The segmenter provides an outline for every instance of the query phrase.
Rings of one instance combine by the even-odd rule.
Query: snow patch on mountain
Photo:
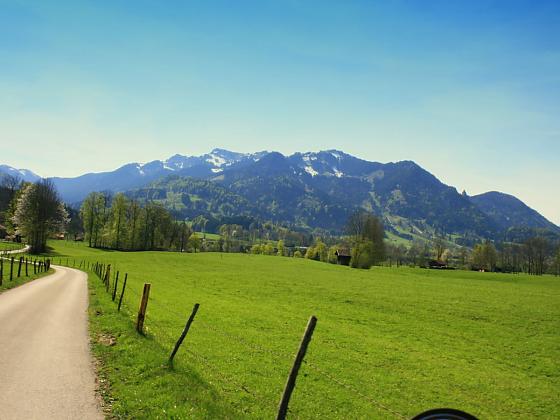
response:
[[[206,161],[216,167],[220,167],[226,164],[227,163],[226,159],[225,159],[222,157],[213,153],[211,153],[210,155],[209,153],[209,158],[206,159]]]
[[[311,166],[306,166],[304,169],[305,171],[313,177],[318,175],[319,173]]]

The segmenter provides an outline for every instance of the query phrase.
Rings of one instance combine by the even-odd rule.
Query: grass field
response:
[[[91,300],[90,311],[95,354],[102,360],[101,376],[110,384],[105,393],[116,416],[140,418],[168,417],[181,418],[273,418],[300,337],[311,314],[318,316],[318,324],[290,404],[292,418],[399,418],[391,410],[408,419],[426,409],[445,406],[460,408],[482,418],[560,418],[560,278],[456,271],[374,268],[365,272],[302,259],[234,254],[123,253],[92,250],[79,243],[52,242],[55,257],[112,263],[116,269],[129,274],[124,313],[119,314],[98,279],[90,273]],[[146,322],[147,338],[134,333],[133,322],[144,281],[153,284]],[[198,314],[172,369],[167,368],[165,361],[195,302],[202,304]],[[116,345],[106,345],[108,335],[116,338]]]
[[[5,251],[9,251],[21,249],[26,245],[20,243],[8,242],[0,241],[0,252]]]
[[[208,233],[196,232],[197,236],[199,236],[199,238],[206,238],[207,240],[211,240],[216,241],[220,239],[220,235],[218,234],[212,233]]]

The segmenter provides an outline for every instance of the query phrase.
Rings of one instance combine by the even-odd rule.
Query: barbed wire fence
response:
[[[125,285],[121,290],[117,290],[117,297],[114,302],[122,301],[121,312],[134,324],[138,319],[138,308],[142,307],[141,302],[145,299],[149,303],[143,317],[144,322],[142,334],[151,337],[161,345],[163,349],[168,348],[170,353],[178,338],[171,334],[168,330],[176,328],[178,332],[186,315],[173,310],[156,298],[147,296],[135,289],[133,282]],[[218,381],[220,386],[224,392],[233,391],[242,392],[264,407],[271,407],[271,412],[279,402],[247,385],[243,380],[236,378],[220,369],[217,362],[195,350],[191,346],[187,346],[179,353],[185,358],[204,367],[204,372]],[[367,394],[355,386],[340,378],[335,374],[327,371],[309,360],[303,359],[301,363],[330,386],[334,386],[363,401],[372,411],[371,415],[383,412],[395,418],[404,419],[408,417]],[[295,359],[293,353],[278,351],[253,342],[248,339],[216,326],[203,318],[198,317],[195,324],[197,331],[204,331],[209,335],[219,336],[235,343],[242,348],[249,351],[251,355],[256,353],[272,358],[277,362],[284,362]],[[122,280],[121,270],[113,269],[109,263],[86,260],[65,259],[61,257],[59,261],[59,265],[79,268],[93,273],[103,282],[110,300],[117,286],[116,281],[117,272]],[[169,322],[160,321],[152,314],[159,311],[166,314],[169,318]],[[289,407],[288,412],[298,418],[298,408]],[[282,386],[278,381],[278,389]],[[228,361],[222,360],[222,364]],[[128,277],[128,273],[123,274]]]

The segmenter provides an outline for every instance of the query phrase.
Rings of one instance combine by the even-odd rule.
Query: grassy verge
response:
[[[4,272],[2,284],[0,286],[0,294],[7,290],[11,289],[37,279],[54,273],[54,269],[50,269],[49,271],[36,274],[32,273],[33,269],[32,266],[29,266],[30,270],[30,275],[28,276],[23,275],[18,278],[17,275],[17,262],[14,262],[14,267],[16,271],[14,277],[12,281],[9,280],[9,267],[10,263],[8,260],[4,260]],[[23,268],[23,274],[25,272]]]
[[[119,312],[97,276],[89,271],[90,304],[89,309],[92,350],[99,363],[98,372],[102,385],[101,392],[106,406],[115,417],[122,418],[233,418],[240,416],[233,408],[227,406],[213,384],[206,381],[193,366],[182,363],[174,364],[173,369],[166,364],[166,357],[170,349],[159,341],[150,333],[144,336],[137,333],[134,327],[132,309],[127,305]]]
[[[560,283],[557,278],[473,272],[378,268],[362,271],[300,259],[234,254],[187,254],[148,252],[129,253],[92,250],[80,244],[53,243],[55,259],[73,258],[77,261],[112,263],[114,271],[129,273],[124,312],[119,314],[96,276],[90,276],[92,333],[94,337],[94,352],[102,362],[101,372],[110,384],[107,399],[113,398],[113,413],[119,417],[234,418],[273,418],[293,355],[309,316],[315,313],[319,321],[291,403],[291,415],[304,418],[392,418],[385,406],[409,418],[429,408],[448,406],[464,409],[482,418],[560,418],[560,404],[556,394],[560,386],[559,351]],[[195,302],[202,305],[172,371],[166,367],[166,360]],[[152,284],[144,338],[134,331],[133,323],[144,281]]]

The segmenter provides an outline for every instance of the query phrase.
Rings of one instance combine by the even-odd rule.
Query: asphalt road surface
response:
[[[97,403],[95,392],[95,378],[89,346],[87,319],[88,295],[86,274],[77,270],[54,266],[56,273],[0,294],[0,419],[100,419],[104,417]]]

